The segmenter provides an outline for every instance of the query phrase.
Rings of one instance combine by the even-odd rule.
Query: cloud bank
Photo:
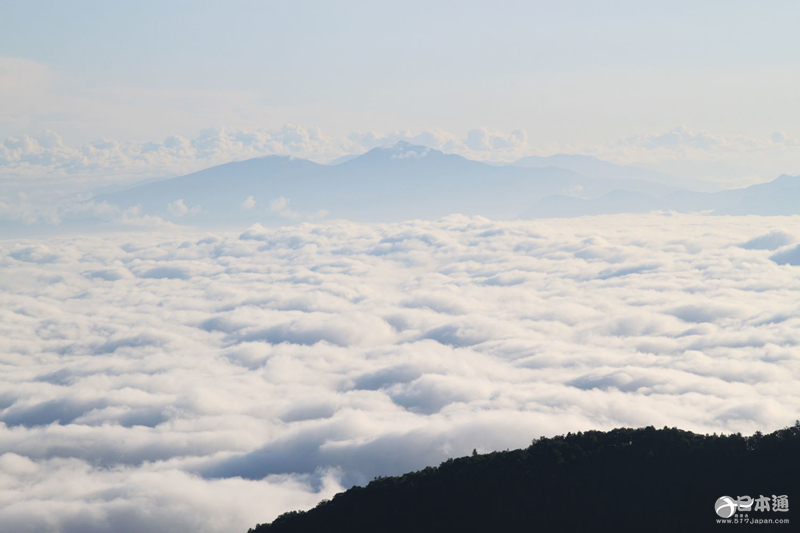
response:
[[[340,222],[269,229],[256,225],[241,233],[202,233],[176,228],[166,232],[104,234],[0,241],[0,488],[0,521],[16,531],[242,531],[289,509],[308,507],[348,485],[417,468],[471,452],[518,447],[541,435],[615,426],[668,425],[699,431],[768,431],[794,422],[800,409],[797,239],[800,217],[615,216],[508,223],[454,216],[436,221],[373,225]]]

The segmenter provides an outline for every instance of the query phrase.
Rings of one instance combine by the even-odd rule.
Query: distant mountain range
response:
[[[520,218],[527,219],[625,213],[637,213],[655,211],[704,212],[716,215],[785,215],[800,214],[800,176],[783,175],[771,182],[751,186],[746,188],[726,190],[715,193],[706,193],[682,190],[658,197],[618,189],[594,199],[584,199],[561,195],[549,196],[540,200],[530,208],[520,213]]]
[[[392,147],[377,148],[354,158],[341,158],[328,166],[286,156],[272,156],[225,164],[180,177],[152,181],[126,190],[96,195],[95,200],[124,208],[139,206],[140,212],[196,225],[257,221],[268,224],[293,220],[334,219],[341,218],[370,222],[397,221],[418,218],[430,219],[456,213],[500,219],[560,217],[658,210],[705,211],[721,214],[800,214],[800,179],[783,175],[772,183],[713,193],[688,189],[693,184],[706,189],[708,184],[693,182],[643,169],[615,165],[586,156],[559,155],[546,158],[525,158],[512,165],[491,165],[400,141]]]
[[[618,165],[601,160],[591,156],[579,155],[558,154],[546,157],[534,156],[526,157],[516,161],[511,165],[526,168],[539,168],[554,167],[566,169],[583,175],[600,179],[631,180],[640,180],[667,185],[672,187],[705,192],[715,192],[719,190],[719,186],[713,182],[679,177],[634,166],[628,166]]]

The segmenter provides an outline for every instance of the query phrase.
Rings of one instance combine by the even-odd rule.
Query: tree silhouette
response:
[[[396,477],[377,478],[365,487],[353,487],[308,511],[282,514],[271,523],[258,525],[249,533],[318,532],[427,532],[470,531],[501,532],[530,531],[561,532],[582,531],[707,531],[727,525],[718,524],[713,504],[722,495],[787,495],[789,512],[749,514],[753,518],[791,519],[792,498],[800,498],[800,423],[768,435],[700,435],[674,428],[617,429],[607,432],[591,431],[534,440],[528,449],[480,454],[445,461],[441,465]],[[792,525],[771,525],[785,531]]]

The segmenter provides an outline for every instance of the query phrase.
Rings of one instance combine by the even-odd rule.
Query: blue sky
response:
[[[105,138],[123,142],[159,141],[171,134],[193,137],[204,128],[225,128],[231,131],[279,128],[287,124],[319,129],[330,136],[346,136],[354,132],[445,131],[460,138],[476,127],[506,132],[525,130],[530,152],[574,151],[639,135],[660,135],[682,126],[691,132],[764,139],[779,131],[792,139],[800,137],[800,108],[796,88],[800,82],[800,41],[794,24],[800,19],[800,4],[793,2],[412,2],[24,2],[3,2],[0,15],[0,138],[52,130],[73,146]]]

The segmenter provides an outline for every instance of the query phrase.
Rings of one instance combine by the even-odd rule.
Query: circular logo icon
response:
[[[732,498],[728,496],[722,496],[716,501],[715,506],[715,510],[718,515],[723,518],[728,518],[732,516],[735,512],[737,508],[737,502]]]

